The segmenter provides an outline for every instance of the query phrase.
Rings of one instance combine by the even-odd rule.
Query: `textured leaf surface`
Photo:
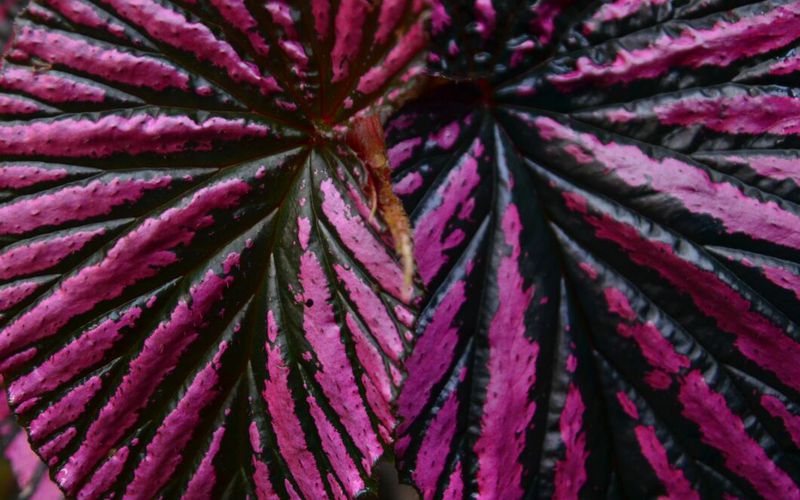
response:
[[[54,500],[63,498],[62,493],[49,477],[46,466],[31,448],[24,431],[17,423],[8,405],[4,388],[0,396],[0,433],[2,437],[2,463],[10,473],[10,477],[4,477],[2,484],[3,490],[0,494],[9,497],[14,494],[18,498],[28,498],[36,500]],[[9,38],[14,17],[25,2],[10,0],[0,4],[0,47],[4,49]]]
[[[402,301],[403,276],[381,222],[372,216],[362,190],[366,169],[338,138],[348,117],[382,103],[377,99],[411,76],[423,38],[418,5],[408,1],[270,2],[205,1],[197,2],[44,0],[31,4],[19,20],[0,81],[0,223],[0,356],[12,406],[67,495],[90,498],[124,495],[130,498],[350,497],[371,487],[372,466],[391,442],[396,420],[391,406],[401,379],[415,313]]]
[[[427,498],[747,498],[799,498],[800,361],[800,221],[796,115],[794,48],[800,36],[800,3],[767,1],[741,6],[711,2],[597,2],[560,17],[562,38],[552,42],[550,59],[533,58],[525,69],[507,68],[508,52],[500,49],[484,64],[517,75],[489,86],[479,79],[446,86],[436,94],[406,107],[388,126],[395,181],[414,223],[418,265],[430,293],[420,317],[417,346],[407,365],[410,375],[398,402],[404,421],[399,446],[405,471]],[[540,9],[544,3],[473,2],[477,18],[489,10]],[[475,54],[459,30],[470,24],[451,15],[450,45]],[[541,36],[534,25],[491,43],[508,49],[513,40]],[[445,1],[444,12],[470,12]],[[456,70],[475,58],[453,58]],[[457,76],[481,74],[471,69]]]

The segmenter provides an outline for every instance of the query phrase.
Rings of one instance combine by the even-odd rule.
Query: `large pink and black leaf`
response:
[[[404,470],[427,498],[474,496],[513,498],[800,498],[799,437],[800,281],[800,216],[793,107],[798,103],[790,83],[788,66],[800,35],[797,2],[766,2],[737,7],[710,2],[596,3],[562,22],[572,26],[547,60],[535,56],[525,72],[490,86],[480,79],[439,87],[438,93],[408,105],[387,127],[395,184],[413,220],[420,275],[430,290],[417,327],[419,342],[407,364],[410,375],[398,401],[403,422],[398,451]],[[576,31],[598,34],[581,40],[567,35]],[[497,12],[514,3],[493,1]],[[596,19],[597,31],[581,27]]]
[[[0,256],[0,362],[13,408],[61,489],[70,497],[191,498],[353,497],[373,487],[372,468],[392,443],[397,419],[393,406],[404,371],[415,314],[384,223],[370,209],[365,166],[342,140],[349,117],[387,103],[418,70],[417,55],[424,42],[420,2],[315,1],[310,3],[205,1],[201,2],[43,0],[32,3],[19,18],[0,80]]]

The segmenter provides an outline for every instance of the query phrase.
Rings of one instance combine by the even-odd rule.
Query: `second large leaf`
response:
[[[800,12],[797,2],[760,2],[736,8],[729,2],[535,2],[495,1],[441,2],[434,21],[434,69],[461,82],[439,85],[439,93],[410,104],[388,126],[397,189],[404,198],[414,226],[419,270],[430,291],[418,325],[419,341],[408,363],[409,377],[398,403],[405,420],[398,445],[404,470],[426,498],[798,498],[800,427],[800,308],[800,212],[796,81]]]

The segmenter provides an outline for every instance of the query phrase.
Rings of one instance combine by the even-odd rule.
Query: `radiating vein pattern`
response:
[[[285,2],[114,0],[42,0],[31,3],[18,20],[0,75],[0,366],[12,406],[57,483],[70,498],[188,498],[350,498],[374,487],[373,466],[393,442],[398,419],[393,409],[413,337],[414,308],[404,298],[403,273],[382,220],[371,213],[363,163],[335,136],[350,117],[388,103],[384,93],[403,94],[400,85],[419,73],[418,54],[423,45],[422,2],[313,1],[302,5]]]
[[[407,364],[410,375],[398,401],[403,420],[398,448],[403,470],[426,498],[799,498],[800,350],[800,284],[797,97],[792,78],[800,17],[798,2],[628,2],[560,3],[551,9],[555,38],[545,43],[539,23],[546,2],[494,1],[443,2],[433,11],[433,70],[464,79],[405,107],[387,126],[395,185],[413,219],[420,274],[429,290],[417,327],[419,341]],[[537,13],[535,22],[499,22],[511,12]],[[480,36],[488,30],[501,39]]]

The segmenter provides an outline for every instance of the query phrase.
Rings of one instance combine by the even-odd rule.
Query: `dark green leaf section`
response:
[[[69,497],[192,498],[348,498],[373,488],[372,467],[392,443],[397,419],[392,407],[404,375],[403,362],[410,348],[415,311],[404,300],[403,276],[385,227],[362,190],[369,172],[339,138],[356,112],[373,112],[404,90],[396,85],[418,73],[417,54],[424,40],[419,4],[408,2],[313,1],[302,5],[209,0],[204,2],[43,0],[32,3],[19,18],[0,82],[0,236],[0,362],[12,407],[59,485]]]
[[[4,47],[11,33],[12,23],[16,15],[24,6],[27,2],[24,0],[5,0],[0,3],[0,47]]]
[[[800,498],[800,413],[798,303],[800,296],[800,210],[797,205],[796,94],[791,86],[800,15],[797,2],[765,2],[739,6],[705,2],[598,2],[567,15],[567,26],[550,59],[541,54],[487,86],[473,59],[442,58],[458,76],[471,77],[405,107],[387,126],[396,189],[403,198],[414,222],[418,268],[430,292],[420,315],[417,347],[407,363],[410,375],[398,401],[404,421],[399,449],[404,469],[426,498],[498,497],[512,498]],[[506,51],[486,50],[484,68],[505,68]],[[514,8],[515,2],[476,2],[484,12]],[[459,21],[447,35],[457,44],[464,24]],[[470,12],[443,1],[445,11]],[[462,53],[475,53],[465,40]],[[446,50],[439,37],[436,55]]]
[[[484,79],[490,82],[498,82],[520,73],[558,50],[559,44],[574,21],[590,3],[585,0],[542,0],[534,2],[527,0],[471,0],[467,1],[433,0],[430,27],[432,42],[429,66],[434,73],[449,78],[460,80]]]

